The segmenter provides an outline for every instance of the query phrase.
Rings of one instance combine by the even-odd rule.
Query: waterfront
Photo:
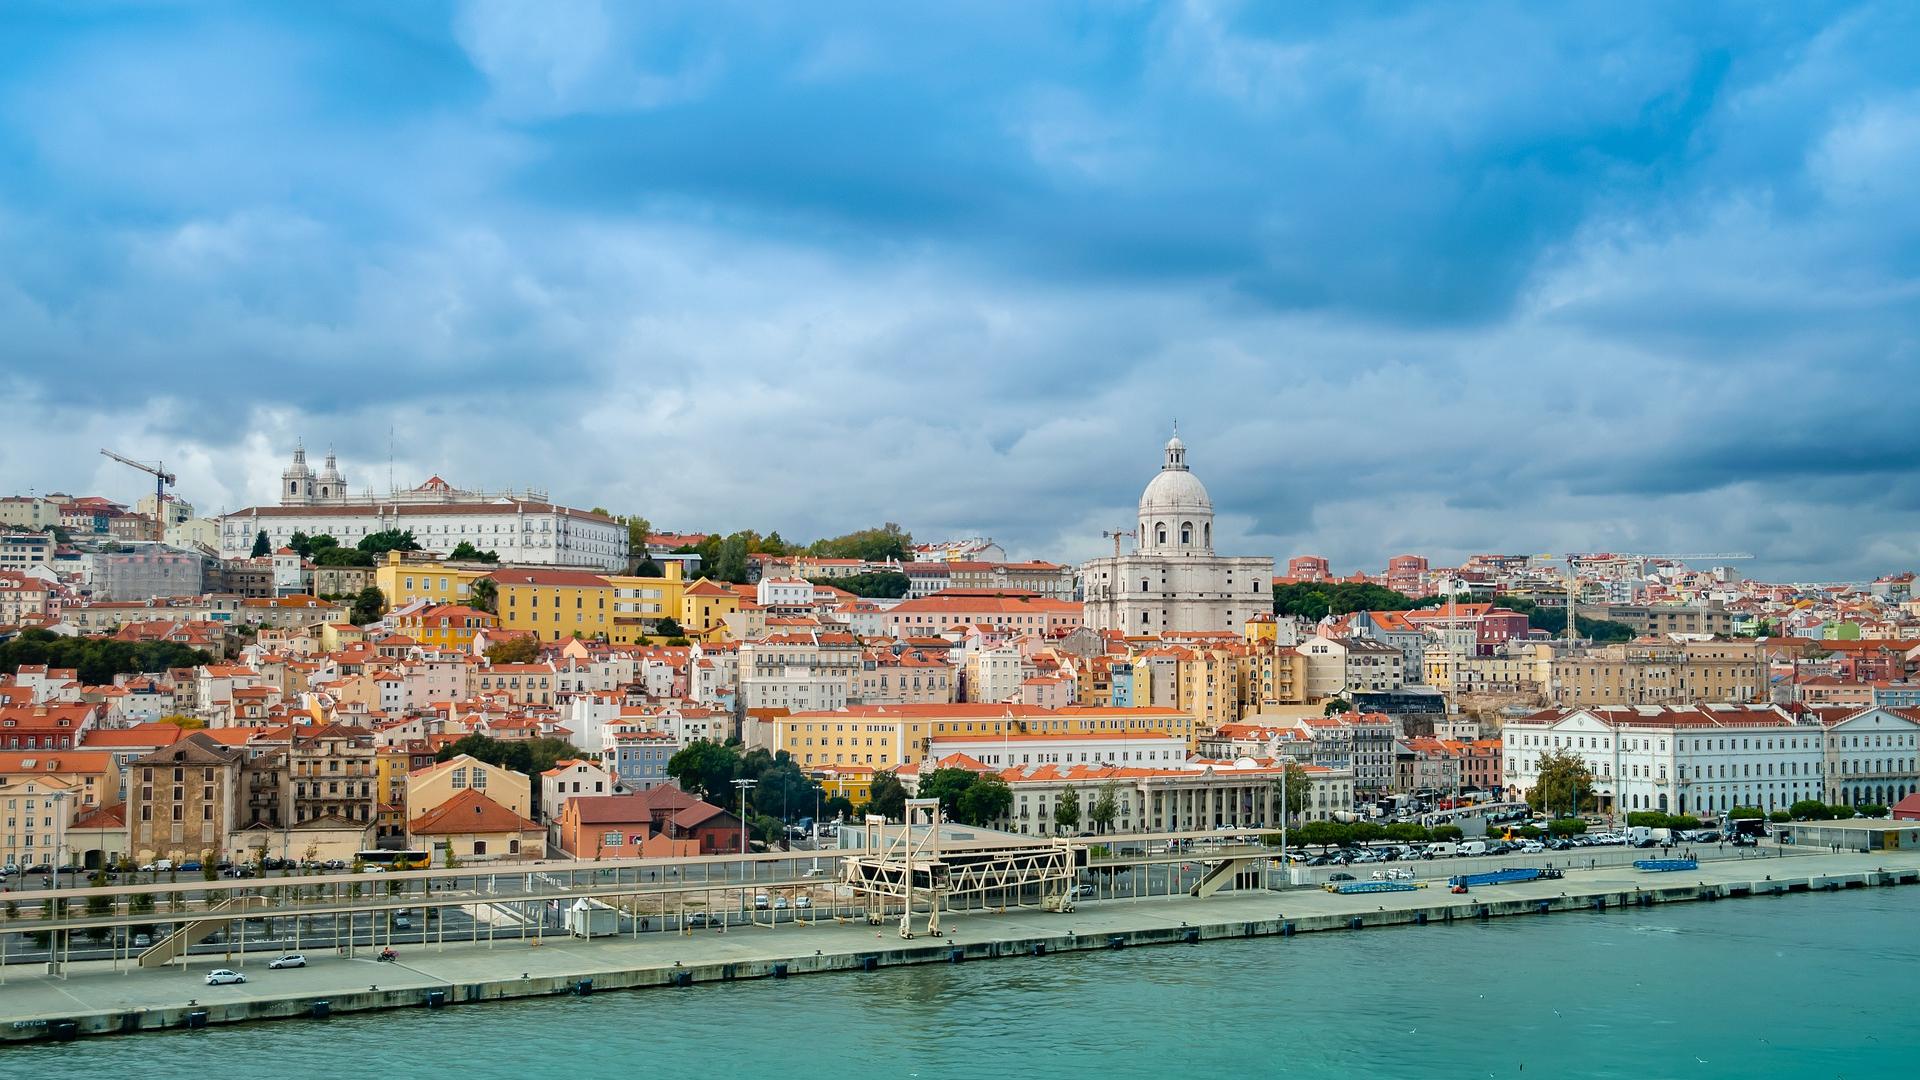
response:
[[[850,1067],[883,1076],[1076,1075],[1096,1068],[1108,1078],[1183,1075],[1358,1076],[1571,1077],[1899,1076],[1920,1049],[1902,1001],[1920,957],[1920,894],[1892,888],[1429,927],[1218,942],[977,964],[917,966],[846,976],[696,986],[687,990],[608,994],[186,1032],[136,1040],[101,1038],[9,1050],[45,1075],[108,1076],[136,1052],[144,1078],[199,1080],[220,1062],[271,1061],[283,1080],[338,1076],[341,1053],[401,1080],[457,1072],[470,1078],[562,1076],[585,1080],[653,1072],[780,1078],[839,1077]]]

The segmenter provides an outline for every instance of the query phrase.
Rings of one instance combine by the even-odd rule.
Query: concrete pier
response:
[[[316,1018],[377,1009],[453,1007],[488,1001],[866,970],[907,964],[946,963],[1236,938],[1437,925],[1499,917],[1598,912],[1663,904],[1920,884],[1920,853],[1888,852],[1705,863],[1696,871],[1646,874],[1623,866],[1571,871],[1563,879],[1481,887],[1464,896],[1448,893],[1441,877],[1413,892],[1337,895],[1314,889],[1225,891],[1203,900],[1180,897],[1096,902],[1064,915],[1028,909],[948,915],[945,937],[902,940],[892,925],[876,927],[853,921],[659,933],[584,941],[567,939],[404,949],[397,964],[309,952],[309,968],[275,971],[253,961],[245,985],[207,986],[204,972],[225,962],[216,957],[195,957],[187,968],[116,970],[105,962],[74,963],[66,977],[9,972],[0,991],[0,1037],[14,1042],[188,1028],[255,1020]]]

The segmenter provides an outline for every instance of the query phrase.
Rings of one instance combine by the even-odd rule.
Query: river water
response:
[[[188,1080],[259,1075],[277,1080],[457,1077],[461,1080],[666,1077],[885,1080],[902,1077],[1073,1077],[1079,1080],[1233,1076],[1542,1078],[1901,1077],[1920,1075],[1920,889],[1902,888],[1493,920],[1485,924],[1392,928],[831,975],[345,1017],[83,1041],[0,1051],[0,1075]]]

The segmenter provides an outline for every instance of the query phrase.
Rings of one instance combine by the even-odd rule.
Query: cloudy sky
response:
[[[802,538],[896,519],[921,537],[985,532],[1020,554],[1076,559],[1104,549],[1099,530],[1129,521],[1174,417],[1221,512],[1221,547],[1235,553],[1324,553],[1344,571],[1399,553],[1751,550],[1762,574],[1836,580],[1920,565],[1920,64],[1920,8],[1910,4],[1487,4],[1469,21],[1451,4],[636,4],[566,0],[457,4],[211,5],[13,2],[0,9],[0,384],[6,403],[0,489],[140,495],[142,480],[96,450],[166,459],[203,512],[268,500],[291,445],[337,446],[351,481],[385,487],[390,434],[397,479],[546,486],[560,499],[645,514],[663,528],[773,528]]]

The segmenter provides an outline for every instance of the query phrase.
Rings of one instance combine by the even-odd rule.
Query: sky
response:
[[[97,450],[165,461],[202,514],[269,501],[294,444],[335,449],[355,486],[411,485],[436,472],[465,487],[543,486],[561,501],[644,515],[664,530],[756,529],[804,539],[896,520],[922,539],[988,534],[1017,555],[1074,561],[1109,549],[1100,531],[1128,524],[1174,421],[1215,501],[1223,553],[1327,556],[1344,573],[1411,551],[1445,564],[1471,552],[1753,552],[1748,573],[1791,580],[1849,580],[1920,566],[1920,63],[1920,6],[1905,3],[1337,5],[1107,2],[932,5],[530,2],[272,5],[13,1],[0,8],[0,401],[0,491],[140,496],[145,479]]]

